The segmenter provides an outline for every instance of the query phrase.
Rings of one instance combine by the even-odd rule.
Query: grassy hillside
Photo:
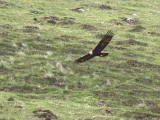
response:
[[[160,0],[113,0],[39,0],[0,0],[0,120],[28,120],[32,119],[36,120],[41,119],[49,120],[53,119],[66,120],[144,120],[159,120],[160,118],[160,45]],[[113,39],[108,47],[103,51],[111,53],[105,58],[96,58],[81,64],[73,64],[74,60],[78,58],[94,48],[108,30],[112,30],[115,34]],[[77,7],[82,7],[83,11],[76,11]]]

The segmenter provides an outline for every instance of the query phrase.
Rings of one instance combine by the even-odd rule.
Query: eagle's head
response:
[[[93,55],[93,51],[91,51],[87,54],[92,55]]]

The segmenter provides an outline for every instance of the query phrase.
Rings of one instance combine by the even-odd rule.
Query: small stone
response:
[[[74,8],[76,9],[71,9],[72,11],[79,12],[84,12],[85,10],[81,8]]]
[[[160,14],[160,11],[157,11],[157,14]]]
[[[137,16],[137,14],[135,13],[131,15]]]
[[[134,23],[135,21],[135,19],[133,18],[128,18],[126,19],[127,23]]]

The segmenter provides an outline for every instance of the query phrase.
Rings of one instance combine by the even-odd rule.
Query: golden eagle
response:
[[[114,34],[113,33],[110,29],[104,36],[97,46],[91,51],[85,55],[76,60],[75,59],[75,63],[81,63],[86,61],[96,56],[98,56],[103,57],[108,56],[109,53],[101,53],[102,50],[108,45],[112,38]]]

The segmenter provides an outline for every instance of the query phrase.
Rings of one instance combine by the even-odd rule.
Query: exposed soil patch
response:
[[[143,69],[139,69],[140,67],[145,68],[149,68],[146,70],[151,71],[155,71],[156,69],[158,73],[160,66],[160,65],[156,65],[148,63],[140,62],[136,60],[129,60],[125,63],[121,63],[116,65],[116,68],[121,68],[118,70],[121,70],[131,74],[131,75],[135,75],[136,73],[140,73],[144,72]]]
[[[153,80],[148,78],[140,77],[141,78],[136,78],[135,81],[139,83],[148,84],[153,84],[155,82]]]
[[[9,34],[5,32],[0,32],[0,37],[5,37]]]
[[[127,94],[131,95],[138,96],[139,96],[143,97],[142,96],[146,97],[150,95],[149,94],[148,91],[138,90],[133,90]]]
[[[96,45],[97,43],[93,41],[82,41],[82,43],[86,44],[84,45],[88,44],[92,44]]]
[[[160,115],[157,115],[149,113],[144,113],[137,111],[139,112],[127,112],[123,115],[128,118],[133,118],[137,120],[152,120],[153,118],[157,119],[156,118],[160,117]],[[147,109],[146,111],[148,111]]]
[[[117,96],[117,94],[113,92],[100,91],[96,91],[94,94],[96,95],[94,96],[105,97],[113,97]]]
[[[47,20],[48,23],[54,24],[58,23],[54,20]]]
[[[82,84],[83,83],[79,81],[78,83],[77,81],[76,89],[80,90],[81,89],[85,89],[86,87]]]
[[[67,25],[71,25],[75,23],[75,18],[69,17],[65,17],[61,19],[61,18],[54,16],[47,16],[39,19],[37,18],[32,19],[34,20],[34,21],[39,23],[42,24],[47,23],[56,24]]]
[[[10,72],[10,69],[7,67],[2,63],[0,63],[0,74],[5,74]]]
[[[83,83],[79,81],[78,83],[77,81],[77,83],[73,85],[73,84],[68,86],[69,89],[76,90],[81,90],[86,88],[85,84],[84,86]]]
[[[0,43],[0,47],[1,45],[0,50],[0,56],[10,55],[14,55],[16,51],[16,48],[8,44],[2,43]]]
[[[48,17],[43,17],[43,20],[47,21],[49,23],[56,24],[58,20],[59,22],[61,19],[55,16],[50,16]]]
[[[62,35],[56,38],[55,39],[66,42],[77,39],[76,37],[72,36],[64,35]]]
[[[160,66],[160,65],[155,65],[153,64],[140,62],[136,60],[129,60],[128,59],[127,64],[133,67],[144,67],[155,68],[159,68]]]
[[[112,23],[116,25],[124,25],[122,23],[117,21],[113,21]]]
[[[142,86],[141,86],[137,84],[120,84],[122,85],[118,85],[114,88],[119,89],[126,90],[137,89],[141,89]]]
[[[62,87],[63,89],[66,85],[66,83],[62,80],[60,80],[56,78],[45,76],[44,80],[47,81],[48,81],[48,85]],[[57,76],[64,76],[64,74],[60,73],[62,74],[58,73],[60,74],[57,74]],[[55,62],[54,64],[56,64]]]
[[[106,105],[105,101],[99,101],[97,104],[97,106],[106,106]]]
[[[66,83],[62,81],[58,81],[54,82],[50,85],[58,86],[59,87],[63,87],[63,89],[66,85]]]
[[[132,98],[133,99],[129,99],[122,102],[123,105],[128,106],[135,106],[141,103],[142,101],[138,99]]]
[[[134,45],[147,46],[149,45],[146,43],[137,41],[133,39],[129,39],[125,41],[117,41],[116,44],[119,45],[128,45],[126,46]]]
[[[147,33],[151,36],[160,36],[160,33],[154,32],[149,32]]]
[[[25,44],[21,42],[16,42],[15,45],[17,48],[21,48],[25,46]]]
[[[10,101],[14,101],[14,97],[11,97],[6,100]]]
[[[33,14],[40,14],[45,13],[38,10],[31,10],[30,12]]]
[[[109,46],[107,47],[119,50],[126,50],[128,48],[120,47],[115,47]]]
[[[17,120],[14,118],[0,118],[0,120]]]
[[[99,30],[97,28],[91,25],[85,24],[80,26],[82,27],[81,28],[88,31],[92,31]]]
[[[160,114],[160,107],[155,107],[151,108],[151,111],[154,113]]]
[[[12,29],[13,27],[9,24],[3,24],[5,25],[0,25],[0,28]]]
[[[59,23],[59,24],[66,25],[71,25],[75,23],[75,18],[69,17],[65,17],[62,19],[61,20]]]
[[[39,43],[43,43],[47,44],[48,43],[49,44],[53,44],[55,42],[53,40],[47,39],[43,39],[39,37],[32,39],[25,40],[28,42],[34,42],[35,41]]]
[[[110,6],[106,5],[100,5],[99,8],[103,10],[111,10],[112,8]]]
[[[6,51],[0,50],[0,56],[14,56],[15,54],[16,53]]]
[[[160,98],[160,94],[159,93],[160,91],[149,91],[139,90],[141,89],[137,90],[139,89],[135,89],[133,90],[127,94],[137,96],[143,97],[142,96],[144,97],[153,96],[157,98]]]
[[[151,100],[146,100],[145,103],[147,106],[153,107],[157,107],[158,105],[159,101],[153,100],[155,101]]]
[[[116,70],[121,71],[119,70],[127,72],[128,73],[133,74],[133,72],[140,72],[140,70],[138,71],[136,71],[127,64],[125,63],[119,63],[121,64],[117,64],[116,67],[117,68],[119,68]],[[114,71],[115,71],[115,70],[114,69]]]
[[[36,44],[30,43],[28,43],[29,47],[33,49],[40,50],[48,51],[52,51],[56,49],[55,47],[47,45],[48,44],[38,44],[34,43]]]
[[[62,20],[58,17],[54,16],[50,16],[46,17],[43,17],[44,20],[52,20],[58,21]]]
[[[33,111],[34,116],[40,118],[42,118],[46,120],[53,120],[58,119],[57,115],[52,112],[53,111],[47,110],[38,109],[38,110]]]
[[[146,28],[140,25],[137,25],[139,26],[135,26],[132,30],[129,31],[132,32],[140,32],[146,29]]]
[[[138,24],[139,22],[140,21],[134,18],[122,18],[123,21],[129,24]]]
[[[33,93],[31,92],[36,93],[40,93],[44,94],[48,92],[48,90],[46,89],[41,89],[37,87],[25,86],[7,86],[0,88],[0,91],[13,92],[27,93]]]
[[[68,49],[63,49],[64,52],[68,53],[77,54],[81,54],[86,52],[87,51],[83,52],[84,50],[80,49],[82,50],[79,49],[79,50],[75,48],[72,48]]]
[[[71,11],[78,12],[82,12],[86,11],[82,8],[84,7],[81,7],[77,8],[71,9]]]
[[[140,62],[139,62],[136,60],[129,60],[128,59],[127,64],[133,67],[143,67],[144,65],[144,63]]]
[[[146,119],[150,120],[154,118],[156,118],[160,117],[160,115],[157,115],[149,113],[143,113],[137,112],[134,116],[135,119],[138,120],[148,120]]]
[[[36,33],[39,31],[39,27],[33,26],[24,26],[23,28],[23,32],[30,32],[33,33],[31,32]]]
[[[95,37],[95,38],[102,39],[103,38],[105,34],[97,34]]]
[[[75,45],[70,45],[67,47],[63,47],[63,49],[61,49],[61,52],[64,53],[79,54],[85,53],[84,54],[86,53],[85,48],[86,47],[81,45],[77,46],[77,44],[75,48]],[[82,49],[77,49],[77,47],[81,48]]]
[[[1,0],[0,1],[0,5],[2,5],[9,6],[14,4]]]
[[[136,57],[140,56],[136,54],[131,52],[126,52],[128,53],[123,53],[124,56],[131,57]]]

